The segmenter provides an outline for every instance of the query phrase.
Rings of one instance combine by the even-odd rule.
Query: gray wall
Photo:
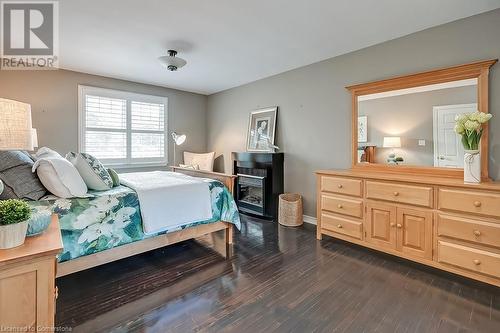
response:
[[[169,130],[187,134],[187,139],[184,145],[177,149],[176,163],[182,161],[182,150],[201,152],[206,151],[206,110],[207,96],[154,86],[64,70],[48,71],[0,71],[0,97],[22,101],[31,104],[33,125],[37,130],[40,147],[47,146],[52,148],[63,154],[77,150],[78,142],[78,122],[77,118],[78,110],[78,85],[80,84],[168,97],[168,124]],[[173,161],[173,144],[169,136],[169,162]]]
[[[440,26],[281,74],[209,96],[208,101],[208,119],[207,135],[208,149],[224,155],[217,162],[220,171],[231,172],[230,151],[244,151],[249,112],[256,108],[278,105],[280,109],[278,117],[277,143],[285,153],[285,190],[303,194],[305,199],[305,214],[315,216],[315,170],[326,168],[349,168],[351,164],[351,132],[350,128],[351,114],[350,96],[344,87],[350,85],[470,62],[500,57],[500,9]],[[498,63],[491,71],[490,110],[496,116],[491,120],[490,145],[490,175],[496,179],[500,178],[500,71]]]
[[[389,148],[382,148],[384,136],[399,136],[401,140],[401,148],[394,149],[397,155],[403,157],[405,165],[434,166],[433,127],[433,106],[477,103],[477,85],[469,86],[452,88],[367,100],[358,102],[358,114],[368,116],[368,142],[377,146],[375,150],[375,162],[386,164],[388,155],[393,149]],[[418,139],[426,140],[426,146],[418,146]]]

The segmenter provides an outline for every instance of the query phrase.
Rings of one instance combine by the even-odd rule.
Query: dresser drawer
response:
[[[433,190],[432,187],[419,186],[382,182],[366,181],[366,197],[370,199],[375,199],[421,206],[428,207],[432,207],[432,194]]]
[[[321,228],[340,234],[345,235],[359,239],[362,239],[362,222],[355,221],[340,217],[334,216],[328,213],[322,212],[321,217]]]
[[[338,177],[322,176],[321,179],[321,191],[326,192],[330,192],[348,195],[360,197],[362,196],[362,180]]]
[[[489,246],[500,247],[500,224],[478,221],[467,218],[451,216],[443,214],[438,214],[438,236],[452,237],[459,239]]]
[[[500,194],[486,192],[482,192],[448,189],[439,189],[438,194],[438,203],[439,209],[450,210],[462,212],[496,217],[500,217]]]
[[[361,218],[363,214],[363,201],[361,200],[353,199],[325,194],[322,194],[321,199],[321,209],[345,215]]]
[[[500,277],[500,254],[452,243],[443,241],[438,241],[438,262],[448,264],[479,273],[495,277]]]

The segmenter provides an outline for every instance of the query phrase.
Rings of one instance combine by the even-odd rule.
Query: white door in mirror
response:
[[[454,132],[455,118],[457,114],[468,113],[477,111],[477,104],[473,103],[474,104],[464,104],[440,106],[433,107],[433,112],[434,166],[437,167],[460,168],[464,168],[464,149],[462,145],[460,136]]]

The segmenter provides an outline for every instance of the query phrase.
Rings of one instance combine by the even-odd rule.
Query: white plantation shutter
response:
[[[79,126],[80,132],[79,139],[80,151],[88,153],[95,156],[106,164],[123,166],[128,165],[135,166],[141,164],[149,165],[156,164],[166,165],[167,161],[167,127],[166,123],[167,117],[167,101],[165,97],[152,96],[84,86],[79,86]]]

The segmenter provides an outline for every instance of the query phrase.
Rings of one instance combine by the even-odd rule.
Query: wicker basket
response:
[[[303,208],[302,199],[301,195],[293,193],[287,193],[279,195],[279,214],[278,221],[281,225],[293,227],[299,226],[303,224]]]

